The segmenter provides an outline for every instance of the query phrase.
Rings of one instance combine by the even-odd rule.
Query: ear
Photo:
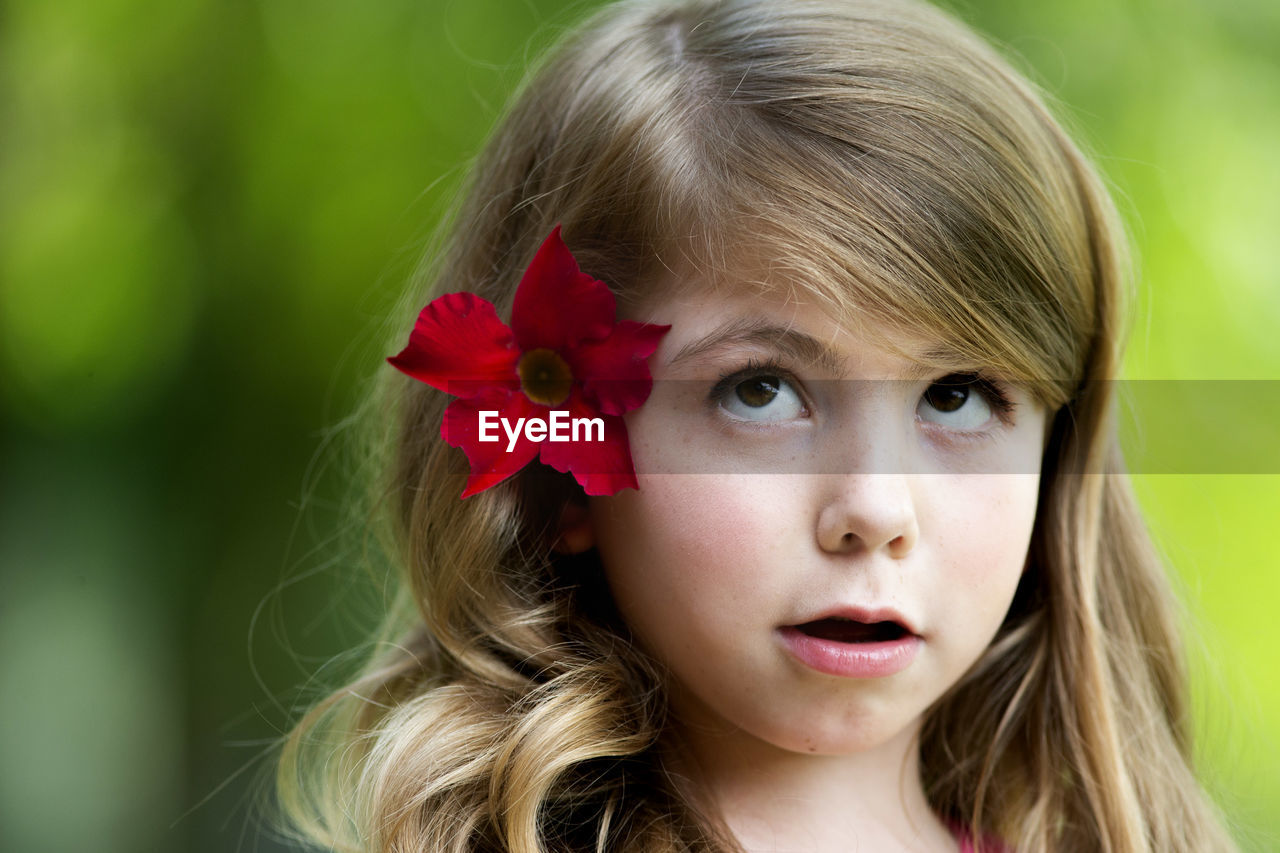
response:
[[[567,502],[560,516],[556,538],[551,548],[557,553],[571,555],[583,553],[594,546],[594,536],[588,506],[584,503],[571,502]]]

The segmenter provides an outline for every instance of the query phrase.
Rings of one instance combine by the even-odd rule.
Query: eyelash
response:
[[[709,402],[717,405],[723,402],[736,386],[745,381],[755,378],[767,376],[778,378],[790,384],[799,394],[807,412],[809,405],[799,383],[790,371],[774,358],[759,362],[753,358],[742,368],[723,374],[712,388],[708,397]]]
[[[956,372],[941,377],[930,383],[930,388],[937,385],[972,388],[979,393],[1000,422],[1007,427],[1013,425],[1017,406],[999,382],[978,372]],[[771,358],[764,361],[751,360],[743,367],[723,374],[711,389],[708,399],[713,404],[719,405],[741,382],[763,376],[776,377],[791,384],[805,404],[807,413],[809,403],[802,390],[802,386],[790,371],[779,361]]]
[[[1000,383],[978,372],[951,373],[933,381],[929,386],[942,385],[953,387],[967,387],[978,391],[1001,422],[1006,425],[1012,425],[1016,405]]]

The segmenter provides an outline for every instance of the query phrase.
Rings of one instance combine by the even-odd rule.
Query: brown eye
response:
[[[924,395],[927,402],[935,409],[941,412],[949,413],[957,411],[963,407],[969,398],[970,390],[968,386],[951,384],[936,383],[928,388]]]
[[[737,420],[759,423],[776,423],[807,417],[806,406],[792,382],[776,374],[743,371],[725,378],[712,393],[712,399],[716,400],[721,409]]]
[[[970,432],[979,430],[991,420],[993,413],[991,402],[983,392],[983,384],[976,376],[964,374],[952,374],[932,383],[923,393],[916,413],[923,420],[957,431]]]
[[[760,408],[766,406],[776,398],[782,381],[775,376],[758,376],[741,382],[735,386],[734,392],[738,399],[747,406],[754,408]]]

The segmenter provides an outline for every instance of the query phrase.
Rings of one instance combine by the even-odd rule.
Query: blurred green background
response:
[[[336,534],[348,464],[339,452],[342,422],[389,350],[381,330],[439,214],[529,58],[593,4],[510,0],[188,0],[172,3],[11,0],[0,4],[0,850],[22,853],[282,850],[248,808],[262,793],[271,745],[287,725],[297,690],[376,615],[376,596],[362,596]],[[1140,252],[1145,284],[1126,369],[1131,378],[1280,380],[1280,5],[1271,0],[969,0],[951,7],[1007,47],[1060,104],[1115,184]],[[1154,528],[1189,597],[1203,768],[1247,851],[1280,850],[1280,626],[1280,559],[1268,537],[1280,527],[1280,476],[1149,475],[1136,478]],[[1218,422],[1222,442],[1233,441],[1233,419]],[[1214,398],[1190,401],[1212,419]]]

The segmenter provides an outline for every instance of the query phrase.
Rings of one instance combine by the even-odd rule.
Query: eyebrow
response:
[[[724,348],[738,346],[753,346],[769,348],[806,365],[815,366],[831,374],[842,377],[847,374],[847,363],[837,352],[817,338],[789,327],[778,325],[763,319],[743,318],[725,323],[706,335],[685,345],[670,359],[669,366],[674,366]],[[938,370],[938,366],[913,362],[904,368],[904,378],[912,381],[930,377]],[[949,360],[950,354],[940,349],[926,354],[927,360]]]

